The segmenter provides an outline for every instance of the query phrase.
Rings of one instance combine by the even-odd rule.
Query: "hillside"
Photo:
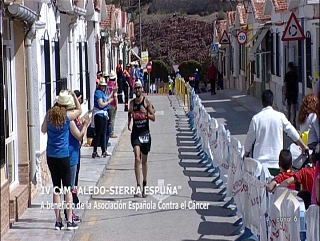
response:
[[[178,64],[189,59],[194,59],[203,63],[208,59],[209,53],[209,47],[212,42],[212,32],[213,26],[211,21],[202,20],[198,18],[185,16],[171,16],[163,15],[165,16],[156,15],[152,18],[142,20],[142,44],[143,50],[148,50],[151,59],[161,59],[171,66],[174,64]],[[139,47],[139,24],[135,24],[135,31],[136,41],[135,45]]]
[[[235,8],[238,0],[141,0],[142,50],[148,50],[151,59],[161,59],[171,66],[173,64],[177,64],[189,59],[194,59],[202,63],[207,61],[209,57],[209,47],[212,42],[213,22],[217,17],[217,13],[221,19],[225,17],[225,12],[230,11]],[[139,0],[113,0],[112,2],[116,4],[132,14],[132,19],[135,23],[135,46],[140,47],[139,11],[138,4]]]

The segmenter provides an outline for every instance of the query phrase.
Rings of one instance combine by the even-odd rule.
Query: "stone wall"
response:
[[[1,187],[1,204],[0,202],[1,208],[1,234],[0,241],[4,235],[8,232],[9,228],[9,196],[10,198],[9,191],[9,184],[8,180],[2,184]]]

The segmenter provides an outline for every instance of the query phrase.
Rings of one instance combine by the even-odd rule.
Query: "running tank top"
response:
[[[142,112],[143,109],[146,109],[145,104],[145,96],[141,102],[141,103],[136,104],[134,99],[133,110],[133,115],[132,113],[133,119],[133,123],[132,134],[136,135],[140,135],[145,134],[149,132],[149,121],[148,117],[147,112]]]

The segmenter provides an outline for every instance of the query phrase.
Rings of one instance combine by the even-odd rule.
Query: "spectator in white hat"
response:
[[[60,92],[55,105],[48,111],[43,121],[41,128],[42,133],[47,133],[47,147],[46,152],[47,158],[47,162],[51,175],[53,187],[57,189],[53,194],[54,211],[56,216],[55,229],[60,230],[64,227],[62,220],[60,211],[61,201],[59,193],[59,187],[63,190],[68,190],[71,186],[71,173],[70,162],[69,143],[70,121],[72,121],[81,115],[81,107],[76,95],[71,91],[64,90]],[[66,192],[65,197],[68,204],[67,213],[67,229],[72,230],[79,228],[72,220],[72,192]],[[72,111],[67,111],[67,106],[72,104],[72,97],[75,104],[75,109]]]

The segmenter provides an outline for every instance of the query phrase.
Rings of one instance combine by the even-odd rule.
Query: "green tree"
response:
[[[152,72],[150,74],[151,80],[154,80],[156,78],[160,78],[162,80],[167,81],[168,77],[169,69],[169,67],[164,61],[160,60],[153,60],[152,63]]]
[[[193,60],[189,60],[181,63],[179,67],[179,71],[182,77],[186,80],[190,79],[188,78],[192,76],[193,76],[194,73],[196,69],[198,69],[200,74],[200,80],[203,79],[203,75],[204,71],[202,70],[203,68],[202,64],[197,61]]]

